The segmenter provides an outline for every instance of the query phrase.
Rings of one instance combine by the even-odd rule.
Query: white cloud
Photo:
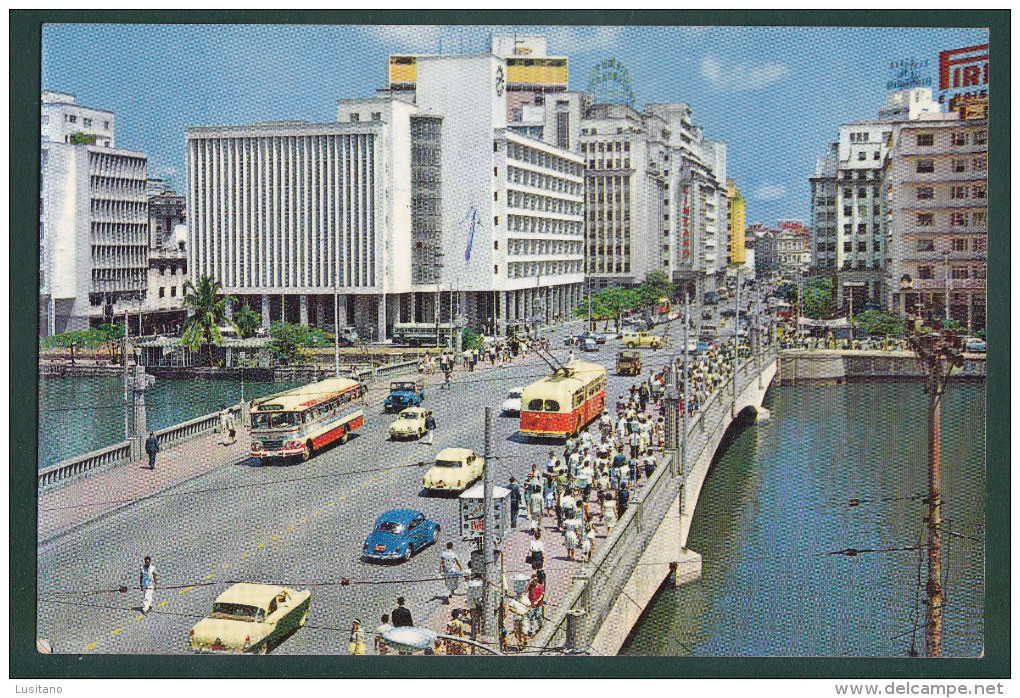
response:
[[[758,200],[767,201],[772,201],[784,198],[787,192],[784,186],[776,184],[762,184],[754,192],[754,198]]]
[[[728,90],[741,91],[761,89],[788,76],[791,72],[788,66],[776,63],[757,64],[726,62],[713,56],[705,56],[702,61],[700,72],[703,77],[716,87]]]

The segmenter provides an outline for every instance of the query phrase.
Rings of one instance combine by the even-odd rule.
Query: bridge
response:
[[[729,426],[745,411],[759,412],[767,390],[779,372],[779,353],[771,346],[762,353],[741,359],[735,374],[719,385],[697,412],[680,421],[677,448],[668,449],[663,462],[623,516],[590,565],[583,566],[573,575],[571,588],[533,642],[541,651],[615,655],[664,580],[672,573],[677,584],[692,582],[701,577],[702,557],[686,545],[697,503],[710,465]]]

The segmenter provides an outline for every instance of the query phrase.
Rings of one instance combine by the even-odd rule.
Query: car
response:
[[[195,653],[236,653],[265,654],[271,645],[277,644],[293,631],[305,625],[309,612],[311,591],[298,591],[278,585],[242,582],[234,584],[219,595],[214,602],[212,613],[201,620],[193,627],[189,635],[188,648]]]
[[[725,308],[720,311],[720,316],[725,317],[732,317],[736,315],[736,311],[732,308]]]
[[[372,531],[365,540],[362,553],[365,558],[382,561],[387,560],[403,561],[408,560],[417,552],[437,541],[441,530],[440,524],[429,519],[418,510],[398,508],[389,510],[377,518]]]
[[[607,338],[606,334],[601,332],[596,331],[592,331],[587,334],[595,340],[597,344],[604,344],[607,342]]]
[[[654,349],[662,348],[662,338],[643,331],[636,332],[624,331],[621,338],[623,344],[627,347],[632,349],[636,347],[650,347]]]
[[[986,341],[977,337],[972,337],[965,340],[964,345],[965,352],[976,353],[986,353]]]
[[[584,351],[589,352],[598,352],[598,347],[597,343],[595,339],[591,337],[588,337],[583,340],[581,347]]]
[[[424,399],[422,378],[415,376],[406,376],[390,381],[390,394],[385,398],[383,403],[385,412],[399,412],[408,407],[420,405]]]
[[[713,318],[713,314],[711,310],[704,310],[702,313],[702,319],[706,320],[710,320]]]
[[[507,395],[501,406],[502,412],[508,414],[515,414],[519,415],[521,408],[521,398],[524,388],[522,387],[517,387],[508,391]]]
[[[446,448],[439,452],[436,457],[435,463],[425,474],[422,481],[424,488],[431,492],[452,491],[463,491],[473,482],[482,476],[484,461],[483,457],[466,448]]]
[[[426,417],[432,414],[430,410],[418,406],[403,409],[399,414],[397,419],[390,426],[389,431],[391,439],[421,438],[427,431],[425,424]]]

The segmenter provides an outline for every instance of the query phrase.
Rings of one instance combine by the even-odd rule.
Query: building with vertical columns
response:
[[[146,188],[147,157],[141,152],[113,148],[113,113],[77,105],[72,95],[44,91],[41,110],[40,265],[40,333],[44,336],[81,329],[110,320],[113,314],[137,313],[147,288],[149,227]]]
[[[582,160],[565,149],[506,129],[506,62],[495,55],[415,56],[413,89],[395,89],[391,64],[390,89],[371,98],[339,100],[335,123],[282,122],[236,127],[200,127],[187,129],[189,250],[189,271],[195,278],[206,274],[223,282],[224,290],[262,314],[263,323],[282,320],[331,327],[335,324],[357,326],[366,337],[386,338],[394,323],[459,318],[475,329],[499,329],[511,320],[549,321],[580,301],[582,283]],[[338,296],[339,318],[333,317],[334,293]]]
[[[746,223],[746,213],[745,202],[738,189],[732,179],[727,179],[727,197],[729,205],[728,216],[729,251],[729,263],[738,267],[744,265],[746,260],[744,234]]]
[[[949,113],[947,119],[900,122],[893,127],[886,159],[883,182],[888,220],[888,266],[890,274],[890,290],[887,306],[890,310],[935,319],[948,317],[958,321],[971,332],[985,327],[988,214],[987,182],[988,122],[984,119],[959,119],[957,113]]]

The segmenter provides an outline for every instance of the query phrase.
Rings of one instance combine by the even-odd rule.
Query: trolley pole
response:
[[[492,429],[493,411],[492,407],[485,407],[483,482],[483,510],[484,514],[483,549],[483,603],[479,633],[495,638],[497,626],[494,617],[497,600],[496,589],[502,585],[496,585],[493,580],[496,568],[494,562],[494,517],[492,497]]]

